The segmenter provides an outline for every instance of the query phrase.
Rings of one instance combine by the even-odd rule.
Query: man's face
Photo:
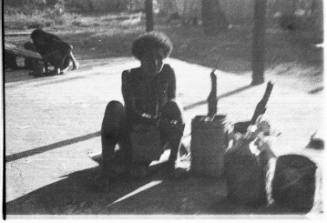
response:
[[[143,69],[146,73],[155,75],[156,74],[160,73],[163,67],[164,53],[163,49],[156,49],[146,53],[141,60],[141,65]]]

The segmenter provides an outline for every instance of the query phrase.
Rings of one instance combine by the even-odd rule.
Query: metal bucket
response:
[[[227,130],[226,125],[226,115],[217,115],[211,120],[206,120],[207,116],[197,116],[192,120],[191,145],[191,170],[193,174],[215,177],[219,177],[223,174],[224,156],[227,144],[226,135]]]

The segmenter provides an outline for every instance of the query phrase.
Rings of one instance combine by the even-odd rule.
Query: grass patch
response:
[[[64,25],[70,20],[64,16],[55,16],[50,12],[47,11],[43,12],[39,12],[31,14],[18,13],[14,14],[8,14],[4,15],[4,25],[5,29],[10,30],[22,30],[40,28],[48,27],[52,27],[58,25]]]

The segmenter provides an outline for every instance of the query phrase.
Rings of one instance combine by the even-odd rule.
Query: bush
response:
[[[64,25],[66,21],[64,18],[64,11],[65,9],[63,0],[15,0],[13,1],[5,0],[4,9],[4,22],[5,28],[18,29],[31,29],[47,27],[55,25]]]
[[[66,2],[66,6],[71,9],[75,9],[76,11],[83,12],[93,12],[91,13],[100,12],[120,12],[128,9],[129,1],[130,0],[79,0],[67,0]]]
[[[5,28],[14,29],[19,29],[23,30],[26,29],[43,28],[48,23],[54,24],[50,21],[52,20],[42,18],[42,16],[38,15],[26,15],[22,13],[17,13],[13,15],[8,16],[10,15],[4,17],[4,24]]]
[[[43,8],[46,6],[46,0],[4,0],[4,7],[8,6],[10,7],[21,8],[21,7],[38,9]]]
[[[10,29],[31,29],[48,27],[56,25],[63,25],[68,21],[69,21],[64,14],[60,15],[54,10],[53,9],[49,9],[45,11],[41,11],[37,10],[30,14],[22,13],[17,10],[11,9],[9,10],[10,14],[9,13],[4,16],[4,24],[5,28]]]

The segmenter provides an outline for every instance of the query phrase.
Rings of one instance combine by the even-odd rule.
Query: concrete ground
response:
[[[225,183],[223,179],[199,177],[191,177],[175,180],[169,179],[160,168],[148,177],[139,180],[124,178],[111,184],[110,192],[102,192],[95,187],[94,180],[100,166],[95,156],[101,152],[99,132],[105,107],[110,100],[122,100],[121,91],[121,72],[138,64],[133,58],[115,58],[114,59],[88,60],[80,61],[81,68],[61,76],[34,78],[28,75],[26,71],[5,72],[6,170],[6,195],[7,213],[11,215],[22,214],[223,214],[266,213],[265,211],[236,206],[227,202]],[[322,126],[323,102],[323,91],[304,92],[279,83],[277,78],[268,106],[266,115],[271,122],[273,127],[283,133],[276,140],[274,147],[276,154],[297,153],[305,154],[317,163],[320,169],[323,159],[323,150],[306,149],[311,134]],[[265,89],[265,84],[250,87],[251,78],[218,71],[218,113],[226,114],[231,122],[246,120],[250,118]],[[185,109],[185,117],[187,121],[186,135],[190,134],[190,122],[195,115],[206,114],[207,108],[205,100],[210,90],[210,68],[188,63],[174,59],[168,59],[177,73],[178,97]],[[321,212],[322,200],[319,192],[313,213]],[[186,142],[190,137],[185,137]]]

